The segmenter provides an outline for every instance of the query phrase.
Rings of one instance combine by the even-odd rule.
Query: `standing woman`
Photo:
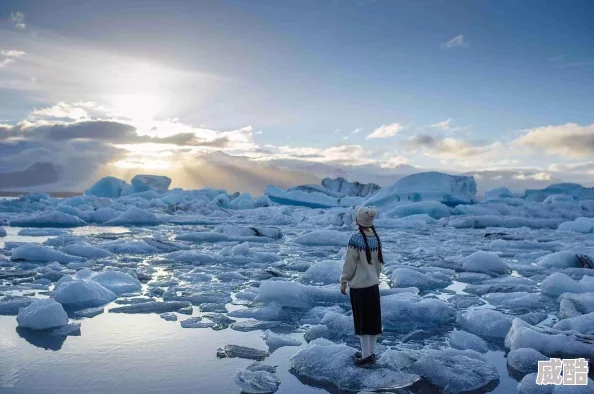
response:
[[[341,293],[346,295],[347,282],[350,289],[350,298],[353,314],[355,333],[361,340],[361,356],[356,358],[355,363],[359,366],[375,362],[374,350],[377,338],[382,332],[379,285],[379,278],[383,262],[381,242],[373,225],[373,220],[377,214],[377,210],[367,207],[361,207],[356,214],[356,222],[359,231],[350,238],[341,277]]]

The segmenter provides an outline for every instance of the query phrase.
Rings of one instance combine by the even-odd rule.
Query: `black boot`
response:
[[[355,364],[358,366],[362,366],[375,363],[375,357],[372,355],[369,356],[365,358],[361,358],[359,357],[355,358]]]

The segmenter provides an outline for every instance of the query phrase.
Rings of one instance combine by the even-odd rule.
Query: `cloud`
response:
[[[14,24],[17,29],[23,29],[23,31],[26,27],[25,19],[25,15],[23,13],[16,11],[18,12],[12,12],[10,16],[10,21]]]
[[[444,138],[436,143],[430,153],[431,156],[450,159],[456,159],[473,157],[477,156],[481,156],[484,158],[485,156],[492,157],[503,151],[503,146],[499,141],[491,144],[482,146],[478,145],[473,145],[464,140],[449,138]]]
[[[439,139],[431,135],[425,134],[421,134],[410,137],[406,143],[414,148],[429,147],[433,147],[438,143]]]
[[[14,58],[26,55],[26,52],[22,51],[14,50],[1,50],[0,53],[0,55]]]
[[[433,124],[429,127],[435,128],[438,128],[444,130],[450,130],[450,122],[453,120],[450,118],[446,120],[435,124]]]
[[[35,109],[31,111],[29,115],[34,118],[40,117],[49,118],[63,119],[63,118],[76,120],[89,117],[87,111],[79,106],[75,105],[71,105],[63,102],[61,102],[53,106],[40,109]]]
[[[0,69],[5,67],[14,62],[14,59],[10,58],[8,58],[1,61],[0,62]]]
[[[449,49],[457,47],[466,47],[470,46],[464,41],[464,36],[462,35],[458,35],[447,42],[442,44],[441,43],[441,48],[444,49]]]
[[[594,124],[583,126],[572,123],[568,123],[563,125],[553,125],[525,130],[525,134],[512,142],[512,145],[534,149],[543,150],[549,154],[567,157],[583,157],[594,154]]]
[[[376,129],[370,134],[365,139],[372,139],[387,138],[395,136],[403,127],[398,123],[389,124],[383,125]]]

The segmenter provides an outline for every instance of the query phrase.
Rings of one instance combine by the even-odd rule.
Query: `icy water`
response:
[[[166,321],[157,314],[119,314],[106,312],[92,318],[78,319],[82,324],[80,336],[51,338],[17,330],[15,316],[0,316],[0,393],[38,394],[101,393],[240,393],[233,380],[235,372],[250,365],[254,361],[237,358],[217,359],[217,348],[232,344],[267,350],[261,331],[241,332],[228,328],[218,331],[207,328],[182,328],[179,321]],[[427,228],[400,230],[381,230],[386,259],[391,263],[417,266],[446,265],[449,258],[465,256],[477,250],[492,250],[491,243],[494,239],[487,230],[454,230],[436,226]],[[290,241],[304,229],[280,226],[286,236],[283,240],[266,243],[250,243],[250,252],[278,254],[280,261],[269,265],[285,273],[289,280],[299,281],[303,271],[297,263],[313,263],[325,259],[340,259],[340,246],[297,246]],[[594,242],[590,236],[561,237],[548,230],[525,230],[507,236],[533,242],[529,244],[506,245],[503,255],[509,264],[523,267],[546,253],[574,244],[590,247]],[[298,347],[283,347],[273,352],[264,363],[277,366],[277,375],[281,382],[278,394],[338,392],[332,387],[315,387],[301,381],[289,371],[289,358],[308,344],[302,339],[307,326],[297,326],[280,330],[303,343]],[[165,225],[157,227],[82,227],[67,232],[94,242],[103,242],[122,239],[135,240],[153,236],[155,230],[173,239],[173,234],[210,229],[200,226],[180,226]],[[213,276],[213,282],[202,288],[209,291],[219,288],[223,294],[235,294],[242,289],[270,277],[263,274],[262,267],[251,268],[217,264],[200,266],[203,272]],[[161,261],[162,254],[135,255],[123,253],[111,264],[121,268],[157,268],[142,292],[146,293],[152,282],[181,277],[195,267]],[[500,376],[498,385],[481,390],[500,394],[516,392],[517,381],[508,374],[503,346],[499,343],[490,345],[491,350],[485,355],[488,363],[496,367]],[[421,335],[406,339],[407,345],[412,348],[446,345],[445,336],[453,327],[447,327],[436,335]],[[0,239],[0,249],[21,242],[46,242],[51,236],[18,236],[19,228],[7,227],[8,236]],[[420,293],[425,297],[436,297],[445,301],[455,294],[462,295],[468,283],[455,281],[445,289]],[[225,246],[236,246],[237,242],[187,244],[189,248],[211,253],[220,252]],[[396,392],[439,393],[438,389],[422,382],[409,390],[392,390]],[[23,288],[5,283],[0,289],[5,295],[23,293]],[[407,333],[387,334],[382,338],[397,346]],[[247,302],[227,303],[227,310],[242,309]],[[200,288],[201,284],[180,282],[181,287]],[[232,278],[232,273],[245,275],[246,280]],[[518,315],[528,311],[519,309],[507,312]],[[202,315],[198,307],[194,307],[194,316]],[[546,313],[554,313],[556,306],[550,306]],[[515,269],[511,276],[522,277]],[[121,305],[110,303],[105,309]],[[188,317],[177,313],[180,321]],[[481,307],[492,308],[486,301]],[[356,345],[351,337],[349,344]]]

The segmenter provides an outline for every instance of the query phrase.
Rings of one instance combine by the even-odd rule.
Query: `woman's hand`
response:
[[[341,286],[340,291],[343,295],[346,295],[346,286]]]

